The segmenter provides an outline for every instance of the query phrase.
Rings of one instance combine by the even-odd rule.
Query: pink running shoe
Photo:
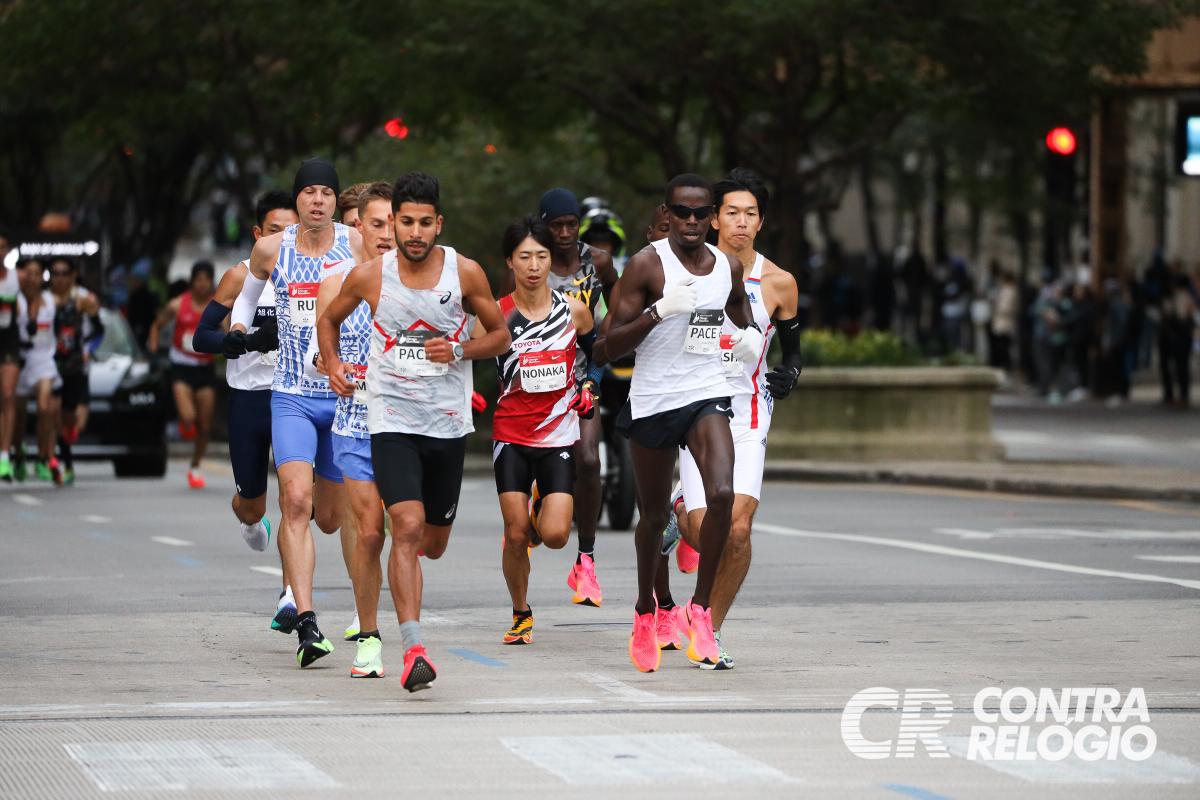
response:
[[[586,555],[581,555],[577,564],[573,565],[571,572],[568,576],[567,583],[574,593],[572,603],[597,607],[601,606],[603,597],[601,588],[596,577],[593,557]]]
[[[661,661],[661,652],[658,646],[656,635],[656,616],[655,612],[640,614],[635,613],[634,623],[629,646],[629,651],[631,662],[640,672],[652,672],[657,670]]]
[[[689,603],[686,610],[688,626],[689,643],[686,654],[690,661],[703,669],[714,670],[720,659],[720,651],[715,639],[711,618],[711,610],[694,603]]]
[[[681,538],[676,549],[676,558],[678,567],[680,571],[686,574],[694,573],[698,568],[700,553],[689,545],[685,540]]]
[[[658,609],[656,621],[656,637],[661,650],[681,650],[685,647],[684,643],[688,629],[686,615],[682,606],[676,605],[669,610]]]

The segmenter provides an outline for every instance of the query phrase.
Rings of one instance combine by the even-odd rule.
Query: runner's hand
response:
[[[222,347],[222,353],[228,359],[235,359],[246,353],[248,350],[246,333],[239,331],[231,331],[223,336]]]
[[[315,336],[314,335],[306,350],[303,363],[304,374],[309,378],[313,380],[318,380],[329,375],[320,354]]]
[[[756,362],[762,351],[764,336],[757,328],[747,327],[732,334],[732,349],[734,357],[745,363]]]
[[[437,337],[426,340],[424,344],[427,358],[430,362],[452,364],[454,361],[452,344],[445,337]]]
[[[472,396],[471,403],[473,411],[477,413],[482,413],[488,408],[488,403],[485,397],[477,391],[473,391]]]
[[[261,326],[254,332],[245,337],[247,351],[252,351],[264,353],[278,349],[278,331],[277,322],[272,318]]]
[[[584,380],[577,387],[576,396],[568,406],[568,410],[575,411],[580,419],[591,419],[595,412],[595,399],[594,382]]]
[[[769,372],[765,376],[771,396],[776,399],[783,399],[789,395],[796,383],[800,373],[797,368],[780,365]]]
[[[345,364],[340,361],[332,365],[328,374],[330,387],[337,395],[344,397],[352,397],[354,393],[354,381],[352,376],[347,374]]]
[[[683,313],[689,313],[694,310],[697,302],[697,292],[694,286],[694,279],[689,277],[683,281],[669,285],[664,287],[663,296],[654,305],[655,310],[659,317],[664,319],[670,316]]]

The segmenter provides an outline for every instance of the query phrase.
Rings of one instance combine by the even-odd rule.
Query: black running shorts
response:
[[[575,480],[575,465],[573,455],[573,446],[541,448],[493,441],[493,463],[498,494],[512,492],[531,493],[531,484],[536,479],[541,497],[558,492],[572,494]]]
[[[450,438],[439,438],[403,433],[378,433],[371,435],[371,453],[376,485],[386,508],[403,501],[418,501],[423,502],[427,524],[447,526],[453,523],[456,515],[463,475],[466,437]]]
[[[73,374],[61,374],[61,386],[54,393],[60,397],[64,409],[73,410],[79,406],[88,403],[90,396],[87,374],[82,372]]]
[[[722,397],[698,401],[679,408],[670,410],[639,419],[633,420],[629,400],[624,404],[616,421],[617,430],[641,446],[650,449],[686,448],[687,435],[700,419],[711,414],[721,414],[732,420],[733,414],[730,397]]]
[[[207,388],[212,388],[215,384],[214,370],[212,365],[187,365],[171,363],[171,382],[181,382],[187,385],[195,391]]]
[[[228,407],[228,435],[229,455],[237,492],[242,498],[253,499],[262,496],[268,489],[271,442],[272,438],[271,389],[243,390],[230,388]]]

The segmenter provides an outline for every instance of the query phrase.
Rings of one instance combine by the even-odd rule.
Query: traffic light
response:
[[[403,140],[407,138],[409,134],[409,129],[402,119],[398,117],[387,120],[383,128],[389,137]]]
[[[1075,134],[1067,127],[1055,127],[1048,132],[1045,139],[1046,145],[1050,152],[1056,155],[1066,157],[1071,156],[1075,153],[1077,146],[1077,140]]]

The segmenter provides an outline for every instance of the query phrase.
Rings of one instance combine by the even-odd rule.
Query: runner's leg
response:
[[[196,407],[194,399],[194,392],[191,386],[182,380],[177,380],[172,383],[172,391],[176,408],[179,426],[181,430],[194,428],[196,421]]]
[[[36,388],[37,428],[38,456],[41,461],[48,461],[53,457],[56,437],[56,408],[52,391],[52,379],[46,378],[38,381]]]
[[[0,367],[0,450],[6,459],[13,444],[17,412],[16,386],[20,372],[20,366],[16,363],[2,363]]]
[[[594,555],[597,523],[600,515],[602,495],[599,450],[603,429],[598,413],[591,418],[579,420],[580,438],[574,448],[576,475],[574,501],[579,554]]]
[[[383,511],[378,491],[374,482],[346,478],[344,483],[346,498],[357,522],[354,550],[352,554],[353,562],[352,580],[357,613],[360,621],[360,631],[378,631],[377,617],[382,581],[380,558],[385,542],[383,527]]]
[[[635,608],[638,614],[652,613],[655,609],[654,592],[655,579],[661,555],[662,533],[666,523],[676,455],[675,448],[660,449],[646,448],[631,437],[630,443],[633,466],[638,489],[639,520],[635,530],[635,544],[637,559],[638,596]]]
[[[710,596],[720,561],[729,532],[732,512],[734,447],[728,419],[721,414],[709,414],[700,418],[688,433],[687,444],[697,464],[704,483],[707,511],[699,528],[699,538],[701,558],[692,602],[706,608],[710,607]],[[665,516],[667,499],[663,499],[661,513]]]
[[[277,466],[279,485],[279,500],[282,517],[278,539],[284,571],[292,588],[298,614],[312,610],[312,587],[315,564],[315,547],[309,526],[313,508],[314,482],[312,465],[304,461],[294,460]]]
[[[215,389],[211,386],[205,386],[194,391],[196,434],[193,448],[192,467],[198,470],[205,455],[211,434],[211,430],[215,404]]]
[[[758,506],[758,501],[749,495],[735,494],[730,531],[718,569],[711,595],[713,628],[719,630],[748,572],[751,562],[751,531],[753,518]]]

